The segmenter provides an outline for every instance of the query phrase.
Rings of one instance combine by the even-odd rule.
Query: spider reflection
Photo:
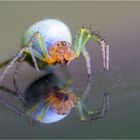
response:
[[[28,117],[32,120],[35,121],[42,123],[52,123],[61,120],[67,116],[71,111],[74,107],[76,114],[80,120],[85,121],[94,120],[103,118],[106,113],[109,109],[109,97],[108,93],[104,93],[103,98],[103,102],[100,110],[90,111],[87,107],[85,103],[86,98],[88,95],[88,91],[90,87],[89,83],[84,93],[84,94],[79,97],[73,92],[73,84],[72,80],[66,80],[62,79],[58,76],[55,74],[51,73],[46,75],[42,77],[30,84],[23,95],[21,93],[18,99],[19,100],[23,103],[24,110],[21,111],[10,105],[6,99],[2,97],[0,97],[0,102],[3,104],[12,111],[17,114],[21,116]],[[3,90],[12,94],[14,95],[12,96],[17,96],[17,92],[10,91],[10,90],[4,87],[1,87],[1,90]]]

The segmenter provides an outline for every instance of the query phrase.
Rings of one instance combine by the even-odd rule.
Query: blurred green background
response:
[[[109,40],[110,48],[110,72],[108,73],[103,72],[101,61],[101,49],[94,41],[90,40],[87,46],[87,48],[90,53],[92,61],[92,72],[93,76],[92,81],[92,86],[89,97],[88,104],[90,108],[98,108],[100,105],[103,93],[108,91],[110,94],[110,112],[101,120],[85,123],[79,121],[75,116],[74,111],[66,118],[60,122],[48,125],[43,125],[32,127],[27,120],[15,115],[2,105],[0,105],[0,138],[140,138],[140,124],[139,126],[140,111],[139,107],[140,103],[140,60],[140,2],[121,2],[101,1],[97,2],[93,1],[76,1],[78,2],[70,1],[66,2],[62,1],[50,1],[16,2],[4,2],[4,1],[0,3],[0,62],[4,61],[15,54],[19,50],[21,38],[28,27],[35,22],[47,18],[56,18],[65,22],[69,27],[74,37],[75,34],[81,26],[92,27],[94,31],[99,31]],[[75,90],[78,94],[82,93],[86,85],[86,79],[87,81],[86,73],[85,62],[82,56],[69,66],[69,71],[73,79],[75,79]],[[38,76],[33,68],[26,64],[24,64],[19,80],[20,86],[24,91],[31,80]],[[12,78],[13,70],[7,74],[7,76],[3,82],[3,84],[13,89]],[[11,103],[11,97],[7,97]],[[0,93],[2,95],[5,93]]]

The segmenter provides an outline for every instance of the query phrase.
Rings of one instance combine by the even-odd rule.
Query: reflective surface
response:
[[[139,130],[140,128],[139,124],[140,112],[139,108],[140,88],[140,76],[139,72],[140,68],[139,61],[140,57],[139,52],[140,38],[139,40],[140,32],[139,24],[140,20],[140,2],[0,2],[0,20],[1,24],[0,41],[1,42],[0,49],[0,58],[1,62],[7,59],[15,54],[19,48],[21,38],[27,28],[33,23],[37,21],[48,17],[51,18],[58,18],[65,22],[71,30],[74,36],[76,31],[78,30],[80,26],[92,26],[94,30],[101,30],[101,33],[109,40],[111,48],[110,51],[110,57],[111,61],[109,74],[104,72],[103,73],[101,59],[101,51],[97,44],[91,40],[88,44],[87,47],[92,59],[92,80],[91,84],[92,86],[87,102],[88,106],[92,109],[100,106],[104,92],[109,92],[110,96],[110,112],[101,120],[89,122],[80,122],[75,115],[74,110],[63,120],[53,124],[46,125],[42,124],[37,126],[32,126],[28,119],[23,118],[16,115],[1,104],[0,107],[0,138],[140,138]],[[77,95],[81,95],[85,89],[87,77],[86,72],[85,62],[82,56],[70,64],[68,68],[71,78],[74,79],[74,89]],[[46,73],[44,72],[37,73],[34,69],[25,62],[20,73],[20,78],[18,83],[23,92],[31,82],[33,80]],[[4,92],[0,92],[0,95],[6,98],[9,102],[17,107],[21,108],[21,103],[11,95]],[[12,76],[15,66],[6,76],[2,84],[13,90]],[[62,74],[59,68],[55,71]]]

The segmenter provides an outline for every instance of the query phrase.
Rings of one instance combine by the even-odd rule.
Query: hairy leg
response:
[[[84,47],[85,47],[87,43],[90,38],[94,39],[97,43],[99,43],[100,46],[102,51],[102,61],[104,69],[108,71],[109,67],[109,46],[107,42],[106,40],[105,42],[105,39],[95,32],[88,28],[83,27],[77,32],[74,43],[74,49],[73,47],[76,56],[77,58],[80,54],[80,53],[84,51]]]
[[[3,72],[0,77],[0,82],[1,82],[7,73],[13,66],[20,57],[21,57],[23,53],[26,48],[22,48],[24,49],[21,49],[17,55],[12,59],[6,68]]]
[[[36,71],[39,71],[39,68],[35,57],[33,53],[32,46],[30,49],[31,56],[35,67]]]
[[[36,57],[42,60],[42,57],[37,53],[35,52],[37,51],[33,51],[32,47],[32,43],[34,39],[37,39],[43,52],[45,53],[44,50],[45,52],[44,46],[41,44],[43,44],[41,38],[40,34],[37,32],[35,32],[29,41],[27,47],[25,47],[19,51],[15,57],[13,59],[5,61],[5,62],[0,65],[2,67],[6,65],[7,63],[8,65],[1,75],[0,78],[0,82],[1,82],[9,70],[9,69],[13,67],[13,66],[16,62],[23,54],[24,53],[26,54],[27,53],[31,55],[32,57],[33,62],[37,71],[39,70],[36,59],[35,57]]]

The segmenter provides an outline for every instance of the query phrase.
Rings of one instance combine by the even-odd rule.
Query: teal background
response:
[[[110,72],[107,74],[103,72],[101,60],[101,52],[100,48],[94,41],[90,40],[87,46],[87,48],[90,53],[92,61],[92,87],[89,95],[87,104],[91,109],[100,107],[102,97],[104,92],[110,92],[110,112],[101,120],[90,122],[81,122],[75,116],[74,109],[69,116],[60,122],[48,125],[42,124],[38,126],[34,126],[30,125],[29,120],[18,116],[11,112],[4,106],[0,103],[0,138],[103,138],[140,138],[140,132],[139,134],[140,124],[139,126],[140,111],[139,107],[140,103],[140,47],[140,2],[115,2],[111,1],[105,2],[101,1],[97,2],[92,1],[88,2],[77,1],[77,2],[72,1],[66,2],[61,1],[57,2],[41,2],[0,2],[0,62],[4,61],[15,54],[19,49],[21,39],[26,29],[34,22],[47,18],[56,18],[65,22],[69,27],[74,37],[75,34],[81,26],[91,26],[96,31],[100,31],[109,40],[110,48]],[[81,95],[86,85],[86,73],[85,62],[82,56],[80,58],[71,63],[71,64],[68,68],[73,79],[75,79],[75,92]],[[29,83],[38,76],[44,74],[44,72],[36,73],[34,69],[24,62],[19,81],[21,90],[25,90]],[[2,83],[4,85],[12,89],[13,89],[12,76],[14,69],[12,69],[7,75]],[[17,100],[2,91],[0,96],[5,96],[11,104],[18,105]]]

